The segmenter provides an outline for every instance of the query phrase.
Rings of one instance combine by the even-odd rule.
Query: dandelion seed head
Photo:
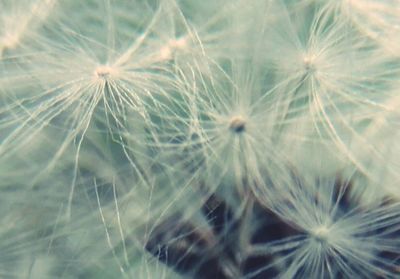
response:
[[[225,1],[208,1],[198,4],[175,0],[146,1],[88,1],[84,5],[53,0],[0,1],[0,77],[0,207],[5,213],[0,238],[5,240],[0,257],[0,274],[7,277],[56,278],[66,274],[75,278],[325,278],[398,278],[400,271],[400,203],[391,196],[399,197],[398,134],[393,132],[399,123],[398,77],[400,72],[397,34],[400,28],[395,0],[346,0],[256,1],[251,5],[242,0],[234,0],[227,9]],[[22,225],[20,216],[29,218]]]

